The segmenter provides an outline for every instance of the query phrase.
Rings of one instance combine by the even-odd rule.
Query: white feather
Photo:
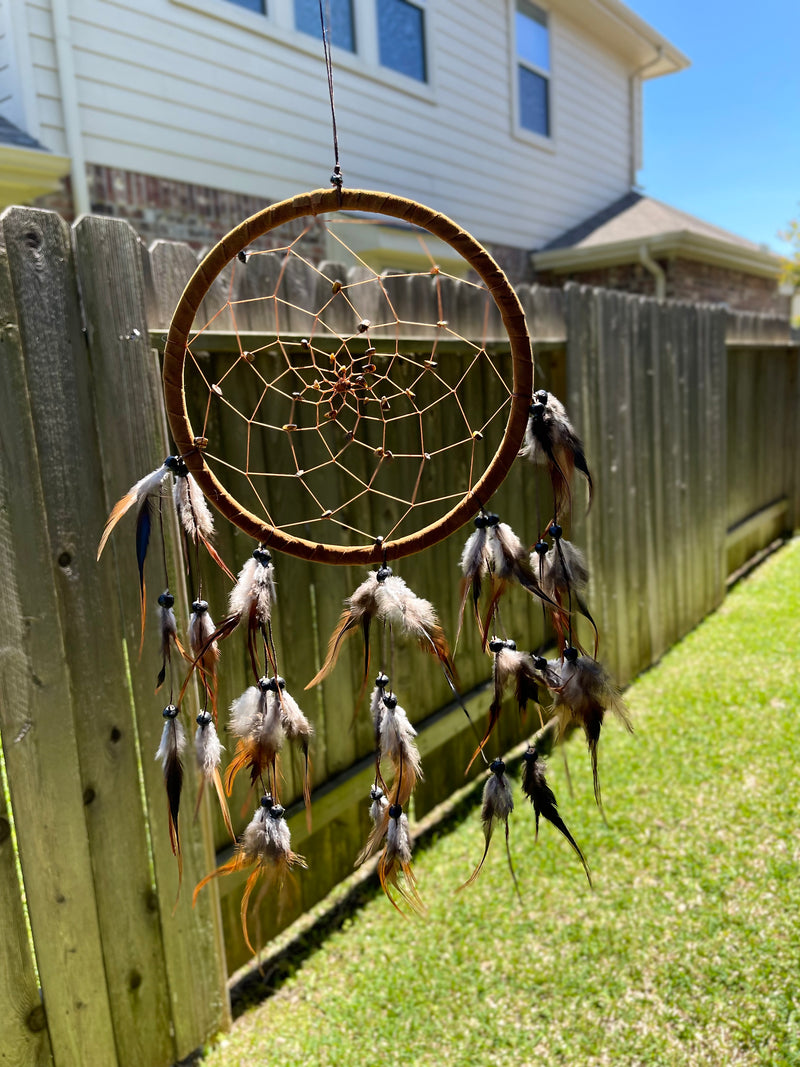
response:
[[[222,746],[212,718],[206,725],[198,725],[195,736],[195,748],[198,766],[205,778],[211,778],[221,762]]]
[[[162,767],[166,769],[167,761],[175,756],[180,757],[184,750],[186,742],[185,732],[181,721],[176,717],[165,721],[159,746],[154,758],[161,761]]]

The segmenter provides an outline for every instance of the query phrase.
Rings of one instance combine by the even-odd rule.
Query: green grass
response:
[[[546,823],[535,846],[532,812],[520,795],[511,825],[512,850],[525,905],[514,897],[499,834],[478,882],[465,892],[456,892],[482,853],[482,837],[477,810],[418,855],[415,870],[429,911],[423,920],[401,918],[378,894],[308,957],[271,998],[244,1014],[203,1060],[203,1067],[263,1064],[298,1065],[570,1065],[800,1065],[800,541],[794,541],[735,588],[722,607],[628,690],[626,697],[637,730],[632,738],[611,720],[600,744],[600,770],[609,827],[594,808],[586,750],[575,740],[568,749],[576,796],[569,798],[559,757],[552,758],[550,776],[564,818],[587,855],[596,885],[592,893],[567,843]]]

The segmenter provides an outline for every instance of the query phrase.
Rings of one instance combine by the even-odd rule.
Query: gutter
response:
[[[629,77],[630,150],[629,165],[629,182],[632,189],[636,187],[636,179],[642,155],[640,148],[640,139],[637,135],[637,114],[641,115],[642,108],[637,106],[641,92],[641,77],[644,72],[662,62],[665,54],[663,45],[658,44],[655,57],[636,68]]]
[[[655,280],[655,298],[662,302],[666,296],[666,278],[664,270],[650,255],[650,251],[646,242],[642,242],[639,248],[639,261],[653,276]]]
[[[91,209],[83,148],[79,106],[70,25],[69,0],[51,0],[51,5],[57,66],[57,74],[61,98],[65,137],[70,163],[70,172],[73,206],[76,216],[88,213]]]

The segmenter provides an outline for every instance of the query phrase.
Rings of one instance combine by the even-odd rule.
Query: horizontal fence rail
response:
[[[158,362],[170,316],[198,258],[187,245],[159,241],[146,250],[125,221],[85,216],[71,230],[53,213],[14,207],[0,222],[0,344],[5,384],[0,397],[0,537],[6,569],[0,592],[5,629],[0,666],[0,722],[5,786],[0,798],[0,906],[6,931],[0,951],[0,1064],[168,1065],[229,1023],[226,977],[249,958],[238,918],[242,879],[211,885],[191,908],[191,890],[200,877],[231,854],[231,841],[210,803],[191,821],[196,780],[188,758],[182,816],[185,881],[180,895],[169,842],[162,771],[154,756],[161,733],[161,699],[152,693],[159,653],[147,640],[139,662],[139,600],[131,523],[118,531],[98,565],[96,546],[109,508],[135,480],[159,465],[169,450]],[[598,491],[587,517],[584,488],[576,482],[571,539],[585,549],[590,567],[589,604],[601,630],[601,657],[621,684],[630,680],[722,601],[727,575],[765,545],[798,525],[800,506],[798,347],[783,320],[568,285],[564,291],[522,285],[518,291],[533,336],[536,383],[563,399],[583,441]],[[301,767],[284,763],[294,845],[310,862],[280,907],[267,898],[252,925],[262,943],[311,906],[351,871],[369,826],[366,799],[374,767],[372,725],[353,708],[363,672],[361,653],[345,645],[335,671],[316,690],[301,692],[318,667],[343,602],[364,577],[364,568],[323,567],[279,556],[276,636],[284,677],[314,724],[312,826],[301,811]],[[422,817],[461,785],[476,739],[432,659],[410,653],[397,658],[396,689],[418,732],[426,773],[415,795],[415,816]],[[461,550],[469,529],[422,555],[399,562],[395,570],[436,606],[448,634],[455,633]],[[543,475],[529,464],[518,463],[490,504],[530,544],[548,520]],[[238,339],[226,312],[203,335],[209,367],[242,344],[264,346],[275,329],[254,303],[237,315]],[[467,626],[457,651],[460,686],[478,730],[486,723],[490,662]],[[502,623],[521,648],[536,648],[549,639],[539,605],[512,590]],[[501,363],[509,351],[498,322],[473,321],[463,282],[442,278],[450,300]],[[251,681],[246,652],[232,641],[222,649],[220,715]],[[243,299],[277,269],[265,255],[255,271],[217,280],[211,299]],[[435,322],[433,287],[418,277],[402,296],[404,318]],[[169,516],[166,558],[183,625],[190,592],[178,565],[177,532]],[[242,533],[218,522],[217,548],[236,570],[253,548]],[[319,277],[297,263],[285,280],[287,303],[300,303]],[[229,586],[219,571],[207,572],[203,595],[223,615]],[[534,728],[511,714],[501,719],[501,742],[508,748]],[[251,818],[243,782],[230,801],[237,832]],[[487,391],[478,384],[467,400],[479,408]],[[446,357],[459,359],[459,343],[450,341]]]

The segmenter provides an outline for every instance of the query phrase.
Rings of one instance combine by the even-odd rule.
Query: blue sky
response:
[[[648,81],[644,89],[644,166],[638,178],[646,193],[779,252],[788,251],[777,235],[791,217],[800,217],[800,0],[762,0],[757,4],[731,0],[626,0],[627,5],[691,59],[689,70]]]

